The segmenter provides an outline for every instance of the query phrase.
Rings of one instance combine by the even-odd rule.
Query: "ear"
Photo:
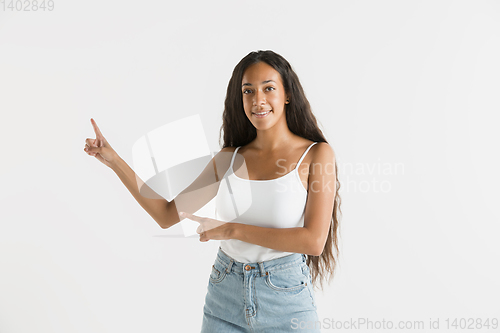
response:
[[[285,104],[289,104],[290,99],[288,95],[286,95],[286,97]]]

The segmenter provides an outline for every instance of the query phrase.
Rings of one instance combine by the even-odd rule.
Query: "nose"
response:
[[[261,105],[265,105],[266,101],[265,98],[265,94],[261,90],[257,90],[254,96],[253,105],[256,106]]]

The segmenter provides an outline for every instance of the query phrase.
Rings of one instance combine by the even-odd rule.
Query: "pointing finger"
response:
[[[200,222],[200,223],[202,222],[200,217],[199,217],[195,215],[184,212],[180,212],[179,216],[184,217],[194,221]]]
[[[94,128],[95,134],[96,132],[97,139],[102,139],[103,137],[103,136],[95,121],[91,117],[91,122]]]

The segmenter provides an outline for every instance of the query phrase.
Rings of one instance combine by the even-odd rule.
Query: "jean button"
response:
[[[251,266],[250,265],[246,265],[244,268],[246,269],[244,270],[248,270],[247,271],[251,269]]]

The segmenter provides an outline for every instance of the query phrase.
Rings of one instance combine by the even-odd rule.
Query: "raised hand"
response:
[[[111,164],[118,158],[118,155],[113,149],[104,137],[98,127],[95,121],[91,117],[91,122],[94,128],[96,135],[96,139],[87,138],[84,150],[88,155],[96,157],[102,163],[111,168]]]

